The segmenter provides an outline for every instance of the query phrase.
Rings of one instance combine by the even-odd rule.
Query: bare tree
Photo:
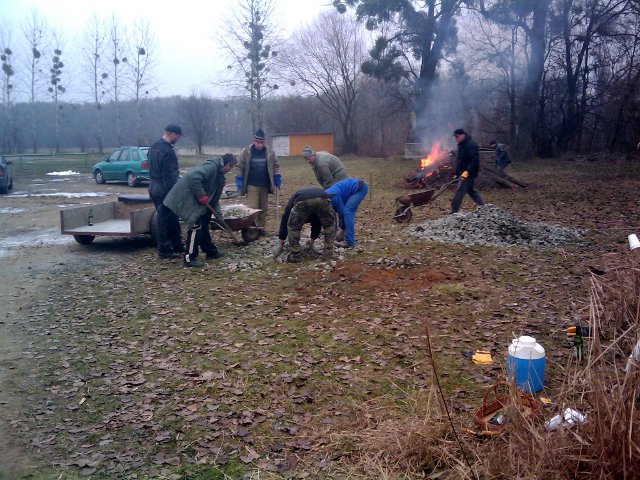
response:
[[[15,140],[13,133],[15,132],[12,95],[14,88],[12,77],[15,73],[13,62],[13,52],[10,47],[11,43],[10,29],[6,25],[2,30],[0,37],[0,57],[2,72],[2,101],[4,125],[2,129],[1,146],[2,151],[8,153],[13,151]]]
[[[252,131],[263,127],[265,101],[270,93],[278,89],[278,85],[273,80],[273,74],[272,65],[277,53],[274,47],[278,40],[272,24],[274,11],[272,0],[243,0],[236,4],[232,20],[226,23],[228,29],[227,34],[222,36],[223,45],[232,60],[227,68],[233,76],[228,83],[237,91],[250,100]]]
[[[55,30],[52,34],[52,43],[54,47],[50,61],[50,85],[47,90],[50,97],[53,101],[54,111],[55,152],[60,152],[60,125],[62,104],[60,104],[62,95],[67,91],[63,84],[63,72],[64,64],[62,60],[62,45],[60,36]]]
[[[422,132],[429,127],[428,108],[431,97],[431,89],[438,76],[439,64],[448,51],[455,49],[456,29],[454,20],[459,11],[462,0],[333,0],[333,4],[340,13],[347,12],[347,6],[354,8],[358,19],[364,20],[368,30],[378,30],[380,34],[370,52],[370,57],[363,65],[363,70],[366,74],[380,79],[397,81],[402,79],[410,85],[412,91],[409,99],[413,113],[411,117],[412,128],[409,134],[409,142],[420,141]]]
[[[36,103],[38,99],[38,94],[41,84],[44,80],[44,76],[40,66],[42,58],[43,42],[45,31],[45,23],[42,17],[37,11],[33,10],[23,28],[23,34],[27,42],[30,52],[27,65],[28,71],[28,82],[27,86],[30,106],[30,134],[31,146],[33,153],[37,153],[38,143],[36,109]]]
[[[83,55],[83,60],[82,65],[86,75],[85,80],[89,89],[88,93],[95,109],[94,115],[95,125],[95,136],[99,153],[103,153],[104,141],[104,134],[102,124],[102,101],[106,94],[106,82],[108,78],[108,74],[106,71],[106,58],[105,54],[108,40],[100,19],[94,15],[91,19],[85,31],[84,47],[82,47]]]
[[[202,154],[205,143],[211,139],[215,132],[214,117],[214,107],[212,99],[204,93],[200,93],[193,91],[189,97],[180,99],[178,103],[178,113],[184,121],[188,128],[189,135],[195,142],[198,154]]]
[[[358,99],[364,75],[360,67],[367,54],[367,46],[361,26],[352,16],[331,12],[321,14],[317,20],[294,33],[281,59],[284,74],[305,93],[315,95],[319,100],[323,110],[339,124],[343,135],[343,151],[348,154],[357,151],[356,126]]]
[[[111,72],[110,83],[115,114],[115,128],[117,145],[123,145],[122,135],[121,98],[123,78],[124,73],[122,69],[128,60],[126,56],[126,31],[115,16],[116,15],[112,15],[109,27],[109,53],[111,61]]]
[[[540,111],[538,105],[540,91],[544,69],[546,46],[546,29],[551,0],[539,0],[532,2],[515,2],[511,4],[502,0],[490,0],[491,3],[480,0],[479,4],[481,13],[489,19],[501,24],[516,27],[522,30],[525,34],[530,47],[528,54],[527,72],[522,92],[520,106],[518,110],[518,126],[514,149],[526,158],[533,154],[534,146],[537,145],[538,131],[535,127]]]
[[[152,69],[154,65],[153,60],[153,52],[155,45],[155,40],[150,30],[149,23],[145,20],[141,20],[134,25],[131,42],[131,52],[127,64],[129,68],[131,76],[131,82],[130,87],[135,107],[135,120],[134,129],[137,144],[141,145],[145,143],[143,139],[142,130],[141,100],[149,95],[153,89]]]

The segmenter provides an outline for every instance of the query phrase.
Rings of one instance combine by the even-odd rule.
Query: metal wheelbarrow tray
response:
[[[225,218],[224,221],[232,231],[240,231],[245,242],[249,243],[258,239],[260,234],[256,223],[256,219],[261,210],[256,210],[248,215],[240,218]],[[209,226],[213,230],[222,230],[222,227],[213,218]]]
[[[458,182],[458,179],[454,179],[440,187],[438,190],[432,189],[412,194],[402,196],[395,198],[395,212],[393,218],[400,223],[406,223],[410,222],[412,215],[411,208],[428,204],[434,201],[451,185]]]

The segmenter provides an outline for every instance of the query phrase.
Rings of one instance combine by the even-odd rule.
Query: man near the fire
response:
[[[503,173],[505,169],[511,162],[509,155],[507,146],[501,143],[497,143],[496,139],[490,142],[490,147],[495,149],[495,164],[496,168],[499,172]]]
[[[302,157],[311,165],[315,175],[322,188],[327,189],[336,183],[349,177],[343,164],[339,158],[325,151],[315,151],[308,145],[303,148]]]
[[[455,130],[453,135],[458,145],[457,160],[455,175],[459,180],[458,185],[451,202],[451,213],[457,213],[459,210],[466,193],[470,196],[477,206],[483,206],[484,202],[478,191],[474,189],[475,179],[477,178],[479,170],[479,149],[477,144],[472,138],[464,129],[459,128]]]

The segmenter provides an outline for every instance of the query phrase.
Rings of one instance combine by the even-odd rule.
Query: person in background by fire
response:
[[[344,166],[339,158],[325,151],[315,151],[308,145],[303,148],[302,155],[305,160],[311,165],[315,175],[322,188],[327,189],[336,183],[349,177]]]
[[[286,259],[290,262],[300,262],[302,251],[300,244],[301,228],[307,223],[311,223],[311,234],[308,247],[313,253],[318,253],[314,243],[320,234],[321,226],[324,230],[324,247],[323,254],[327,259],[332,256],[335,231],[335,213],[329,196],[323,189],[316,187],[308,187],[298,190],[289,200],[281,219],[277,244],[274,250],[274,256],[278,256],[283,250],[285,241],[288,237],[291,251]]]
[[[268,194],[274,194],[281,186],[281,177],[279,164],[273,149],[268,148],[265,143],[265,132],[259,128],[254,135],[252,144],[243,149],[239,156],[236,168],[236,186],[242,195],[247,195],[247,207],[262,210],[258,215],[256,222],[260,235],[266,235],[265,225],[268,212]]]
[[[470,196],[477,206],[483,206],[484,202],[478,191],[474,189],[475,179],[477,178],[479,170],[479,149],[477,143],[472,139],[471,135],[467,134],[464,129],[456,129],[453,135],[458,145],[457,160],[455,175],[459,180],[458,185],[451,202],[451,213],[457,213],[459,210],[466,193]]]
[[[175,124],[170,124],[165,127],[163,136],[150,147],[148,152],[150,181],[148,189],[150,197],[156,207],[157,231],[157,246],[159,258],[177,258],[185,249],[181,237],[181,230],[178,216],[162,203],[168,193],[177,182],[179,177],[179,168],[178,159],[173,146],[182,137],[182,130],[180,126]]]
[[[344,240],[336,242],[336,245],[345,248],[354,248],[356,243],[355,238],[355,220],[356,210],[368,192],[368,185],[364,180],[352,178],[349,178],[338,182],[324,191],[331,196],[331,201],[338,216],[340,229],[344,231]]]
[[[490,147],[495,149],[495,164],[496,168],[499,172],[503,173],[505,169],[511,162],[509,155],[507,146],[503,144],[499,143],[495,140],[490,141]]]
[[[164,204],[179,216],[188,226],[186,251],[184,255],[184,267],[201,267],[205,264],[198,259],[199,247],[206,248],[207,258],[220,259],[224,254],[218,251],[211,241],[209,231],[208,233],[211,208],[215,210],[218,218],[224,218],[218,201],[225,187],[225,175],[236,165],[236,158],[229,153],[222,156],[208,159],[202,164],[190,170],[185,176],[181,178],[166,196]],[[204,240],[202,235],[207,236]]]

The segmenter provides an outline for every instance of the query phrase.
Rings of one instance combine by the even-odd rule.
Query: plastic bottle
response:
[[[518,388],[528,393],[532,393],[542,390],[544,383],[544,373],[546,361],[545,349],[538,343],[535,338],[528,336],[522,336],[514,339],[508,349],[507,360],[507,376],[510,381],[515,381]]]
[[[636,344],[628,358],[627,363],[624,369],[625,373],[626,372],[631,368],[634,363],[636,364],[640,364],[640,340],[638,340]]]
[[[88,218],[88,226],[93,226],[93,213],[92,208],[89,209]]]

